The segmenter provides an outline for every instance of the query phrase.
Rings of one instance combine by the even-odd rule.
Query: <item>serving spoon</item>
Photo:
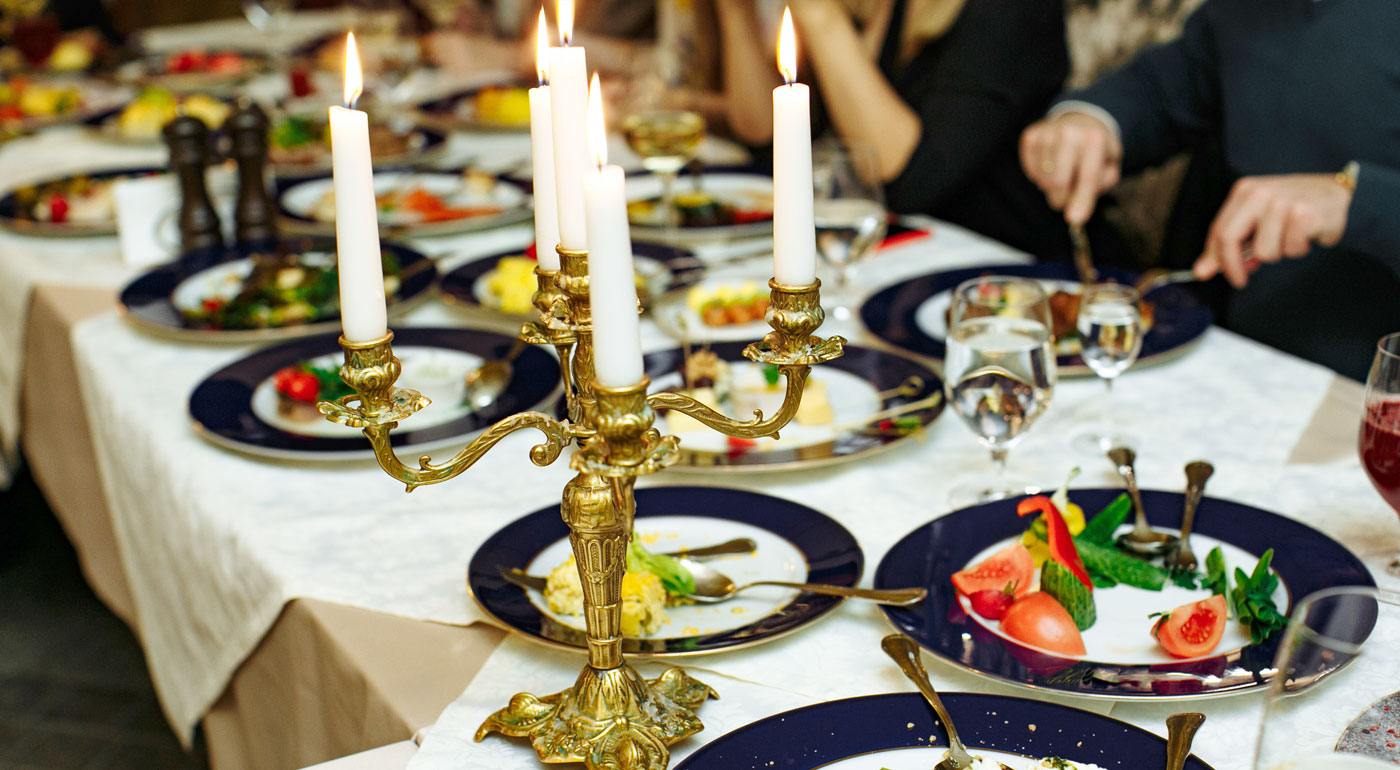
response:
[[[932,684],[922,663],[918,647],[905,635],[897,633],[883,637],[881,644],[883,651],[894,660],[904,674],[918,689],[930,705],[941,722],[948,737],[950,746],[941,761],[936,764],[934,770],[966,770],[972,766],[974,760],[960,739],[952,720]],[[1008,765],[998,762],[1002,770],[1013,770]]]
[[[691,572],[696,587],[687,597],[699,603],[716,603],[728,600],[738,593],[755,586],[770,586],[787,588],[824,595],[871,600],[881,604],[900,606],[907,606],[923,600],[928,592],[925,588],[869,589],[832,585],[763,580],[738,585],[728,576],[708,566],[682,556],[678,561]]]
[[[1190,753],[1192,743],[1196,732],[1206,718],[1204,714],[1192,712],[1172,714],[1166,720],[1168,731],[1166,770],[1182,770]]]
[[[513,346],[507,354],[500,358],[487,361],[477,368],[467,373],[464,378],[464,392],[463,403],[475,409],[484,409],[496,401],[509,384],[513,374],[513,360],[523,352],[525,343],[523,339],[517,338]]]
[[[1135,453],[1129,448],[1120,446],[1110,449],[1107,454],[1109,460],[1115,465],[1118,472],[1125,482],[1136,514],[1133,530],[1118,537],[1117,542],[1122,548],[1141,555],[1155,556],[1163,554],[1175,547],[1178,541],[1175,536],[1155,531],[1149,526],[1136,480],[1134,467]]]

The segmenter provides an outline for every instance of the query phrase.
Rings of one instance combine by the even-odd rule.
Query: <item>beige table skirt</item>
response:
[[[431,725],[444,707],[460,694],[504,634],[484,624],[460,627],[407,619],[318,600],[302,599],[289,602],[266,637],[242,666],[203,723],[213,770],[291,770],[411,737],[418,729]],[[72,327],[86,318],[112,309],[115,297],[110,291],[39,285],[32,295],[27,332],[23,398],[23,446],[34,476],[77,551],[85,577],[99,598],[130,626],[135,614],[101,483],[77,380],[70,341]]]
[[[254,653],[245,661],[203,724],[214,770],[290,770],[404,739],[434,722],[442,709],[460,694],[504,634],[486,625],[458,627],[402,618],[317,600],[292,600]],[[76,323],[113,307],[112,292],[41,285],[35,289],[30,308],[24,381],[23,445],[34,475],[75,546],[89,584],[114,613],[131,623],[133,602],[118,553],[76,379],[69,334]],[[1363,390],[1360,384],[1338,377],[1289,459],[1295,463],[1331,462],[1353,455]]]

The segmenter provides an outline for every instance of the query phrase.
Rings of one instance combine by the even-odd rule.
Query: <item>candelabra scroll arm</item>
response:
[[[810,372],[810,366],[802,365],[789,366],[780,364],[779,371],[785,377],[786,387],[783,404],[771,417],[764,419],[761,410],[754,410],[753,420],[740,421],[725,415],[686,394],[673,392],[659,392],[647,395],[647,404],[656,410],[676,410],[723,434],[738,438],[778,437],[779,431],[791,421],[799,408],[803,391]]]

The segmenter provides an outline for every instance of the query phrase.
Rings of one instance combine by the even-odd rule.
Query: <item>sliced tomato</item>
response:
[[[1067,611],[1051,596],[1042,592],[1028,594],[1014,602],[1007,610],[1001,621],[1001,629],[1014,639],[1029,645],[1065,655],[1082,656],[1086,651],[1081,634]]]
[[[1000,550],[981,562],[952,575],[952,583],[960,593],[969,596],[981,590],[1001,590],[1011,583],[1016,597],[1024,596],[1032,581],[1035,569],[1031,554],[1025,546],[1019,543],[1015,543]]]
[[[1184,605],[1173,610],[1165,617],[1159,618],[1152,628],[1152,633],[1164,651],[1177,658],[1190,658],[1208,654],[1218,645],[1223,636],[1227,620],[1227,610],[1224,595],[1215,595],[1207,599]]]

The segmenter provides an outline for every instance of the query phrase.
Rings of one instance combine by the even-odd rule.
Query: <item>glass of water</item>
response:
[[[871,253],[886,235],[888,217],[873,148],[865,144],[824,141],[818,144],[813,151],[814,215],[818,253],[835,273],[836,281],[832,293],[823,292],[832,302],[831,312],[837,321],[851,318],[854,299],[851,288],[855,278],[856,263]]]
[[[984,276],[965,282],[955,290],[944,362],[945,394],[951,406],[990,452],[995,466],[995,475],[958,485],[950,493],[950,502],[957,507],[1022,495],[1036,490],[1025,482],[1009,478],[1006,473],[1007,454],[1050,403],[1056,376],[1055,356],[1051,343],[1050,311],[1046,294],[1038,282],[1016,277]]]
[[[1394,767],[1400,762],[1397,735],[1400,731],[1400,605],[1400,593],[1370,587],[1352,586],[1320,590],[1299,602],[1275,656],[1277,674],[1270,684],[1255,752],[1254,770],[1368,770]]]
[[[1131,287],[1115,283],[1100,283],[1084,288],[1077,319],[1077,326],[1084,361],[1106,384],[1106,396],[1101,406],[1098,424],[1072,438],[1074,449],[1097,457],[1115,446],[1135,447],[1138,440],[1120,429],[1121,420],[1116,417],[1111,408],[1112,387],[1114,379],[1128,369],[1138,358],[1142,346],[1143,328],[1139,293]]]

